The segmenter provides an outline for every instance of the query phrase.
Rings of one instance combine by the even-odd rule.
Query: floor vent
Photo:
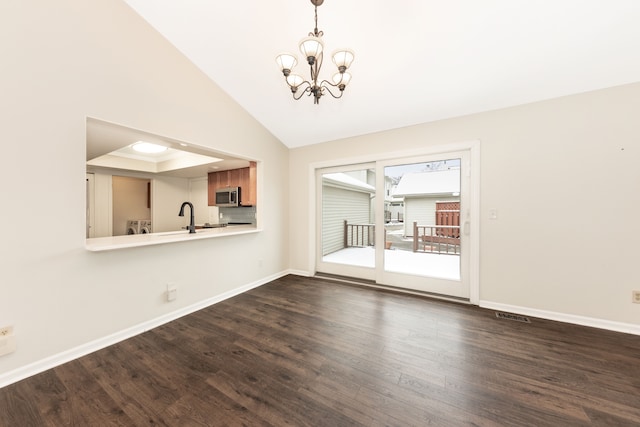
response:
[[[496,312],[496,317],[500,319],[504,319],[522,322],[527,323],[531,323],[529,318],[524,316],[513,314],[501,312]]]

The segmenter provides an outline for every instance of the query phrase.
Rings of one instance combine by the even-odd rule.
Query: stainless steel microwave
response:
[[[229,187],[216,190],[215,198],[216,202],[216,206],[221,207],[236,207],[240,206],[240,199],[241,191],[240,187]]]

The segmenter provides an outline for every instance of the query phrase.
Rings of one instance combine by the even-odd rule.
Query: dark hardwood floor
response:
[[[426,426],[561,426],[584,425],[611,426],[640,425],[640,337],[537,319],[524,323],[496,318],[494,311],[317,279],[289,276],[69,363],[0,389],[0,426],[132,426],[155,425],[182,426]]]

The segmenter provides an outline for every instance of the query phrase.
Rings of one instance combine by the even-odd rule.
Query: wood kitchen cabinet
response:
[[[257,167],[256,162],[250,162],[250,167],[240,169],[240,186],[242,189],[241,197],[241,201],[242,205],[249,206],[255,206],[257,203]]]
[[[216,189],[220,188],[235,187],[239,186],[240,169],[235,169],[233,170],[228,170],[216,172],[209,173],[209,184],[213,184]]]
[[[215,192],[219,189],[231,187],[241,187],[241,205],[246,206],[251,206],[256,205],[257,197],[257,166],[256,162],[250,162],[250,167],[208,173],[208,206],[215,206]]]

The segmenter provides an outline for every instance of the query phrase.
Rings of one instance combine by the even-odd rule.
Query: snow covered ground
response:
[[[384,265],[386,271],[454,280],[460,280],[460,257],[456,255],[447,255],[407,251],[403,250],[392,249],[384,251]],[[343,264],[375,268],[375,251],[373,247],[359,248],[351,247],[334,252],[323,257],[324,262]]]

